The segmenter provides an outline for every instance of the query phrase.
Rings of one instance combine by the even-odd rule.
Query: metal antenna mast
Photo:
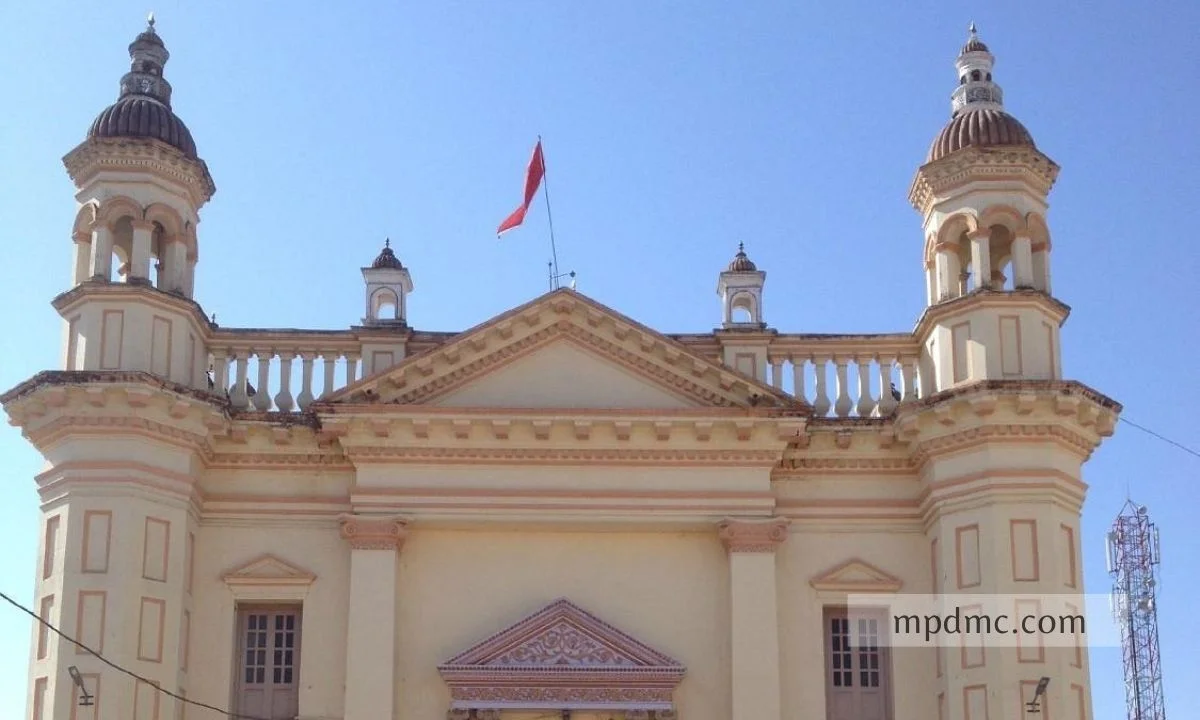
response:
[[[1161,561],[1158,529],[1150,520],[1146,507],[1127,501],[1111,527],[1107,540],[1107,555],[1108,571],[1113,580],[1112,593],[1114,618],[1121,628],[1128,720],[1165,720],[1156,602],[1159,566]]]

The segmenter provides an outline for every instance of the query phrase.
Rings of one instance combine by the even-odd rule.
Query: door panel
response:
[[[239,664],[237,701],[239,713],[275,720],[291,719],[298,713],[298,671],[300,631],[300,611],[296,608],[250,608],[239,611]]]

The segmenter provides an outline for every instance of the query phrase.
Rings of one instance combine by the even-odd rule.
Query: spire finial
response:
[[[390,238],[385,238],[385,248],[390,248]]]
[[[739,253],[744,253],[744,242],[739,242]]]
[[[155,25],[155,16],[152,10],[148,15],[147,20],[149,28],[152,32]]]
[[[969,32],[972,37],[975,37],[977,34],[977,29],[976,24],[972,21],[969,25]]]

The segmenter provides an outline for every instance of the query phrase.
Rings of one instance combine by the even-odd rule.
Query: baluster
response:
[[[873,358],[869,356],[855,357],[856,371],[858,382],[858,400],[856,408],[858,417],[867,417],[872,414],[876,404],[870,389],[870,368]]]
[[[848,359],[835,357],[837,399],[834,405],[835,414],[839,417],[848,417],[851,409],[853,408],[853,402],[849,394],[848,371]]]
[[[806,361],[805,356],[791,356],[787,359],[792,363],[793,379],[793,396],[800,401],[807,401],[804,376]]]
[[[770,360],[772,377],[771,381],[774,388],[782,390],[783,386],[783,358],[774,358]]]
[[[895,362],[895,358],[885,358],[881,356],[879,362],[879,379],[880,395],[878,405],[880,415],[888,415],[894,410],[898,403],[892,392],[894,385],[892,378],[892,369]]]
[[[277,409],[283,412],[290,412],[294,406],[294,402],[292,396],[290,388],[292,362],[295,354],[288,352],[279,352],[280,362],[280,391],[275,397],[275,402]]]
[[[823,417],[829,414],[831,407],[831,402],[827,387],[827,374],[828,358],[814,356],[813,360],[815,372],[815,383],[814,412],[816,416]]]
[[[297,402],[301,411],[306,410],[313,400],[312,385],[315,354],[306,352],[301,354],[302,364],[302,387],[301,391],[297,397]]]
[[[917,357],[902,357],[900,361],[903,390],[902,391],[902,397],[904,402],[910,401],[917,398],[917,394],[915,386],[915,379],[917,367]]]
[[[258,368],[258,384],[252,402],[255,408],[262,413],[271,409],[271,396],[269,392],[269,381],[270,363],[274,353],[273,349],[256,352]]]
[[[243,410],[249,405],[246,386],[247,382],[248,358],[247,353],[240,351],[235,351],[234,356],[236,368],[234,383],[229,395],[230,400],[233,407],[238,410]]]
[[[335,351],[322,352],[322,356],[324,363],[324,382],[323,391],[320,397],[323,399],[330,396],[334,390],[334,380],[335,364],[339,354]]]
[[[229,358],[225,350],[213,350],[213,392],[223,397],[228,397],[228,382]]]
[[[356,380],[359,356],[352,354],[346,354],[345,377],[347,386],[353,384]]]

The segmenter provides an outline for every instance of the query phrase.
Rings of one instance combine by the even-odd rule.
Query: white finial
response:
[[[154,13],[151,11],[148,15],[147,21],[150,28],[153,29],[155,24],[155,20]]]
[[[975,23],[972,21],[969,25],[969,32],[971,36],[977,35],[977,29]]]

